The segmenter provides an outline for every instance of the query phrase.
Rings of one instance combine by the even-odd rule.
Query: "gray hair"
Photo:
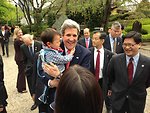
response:
[[[33,37],[35,36],[28,34],[26,34],[21,37],[24,39],[28,39],[26,38],[33,40]]]
[[[62,25],[61,28],[61,34],[64,35],[66,29],[69,28],[76,28],[78,31],[78,35],[80,31],[80,27],[78,23],[70,19],[66,19]]]
[[[117,21],[113,23],[111,27],[111,28],[116,29],[121,29],[121,24]]]

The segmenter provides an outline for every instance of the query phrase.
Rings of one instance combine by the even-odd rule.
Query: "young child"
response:
[[[41,37],[41,39],[43,43],[43,48],[40,52],[40,55],[41,59],[44,63],[48,63],[49,64],[51,62],[56,65],[57,65],[57,66],[61,73],[62,72],[65,70],[65,65],[63,64],[66,64],[72,60],[74,51],[73,49],[70,53],[70,54],[64,56],[62,55],[63,51],[60,47],[60,34],[55,30],[51,28],[50,28],[46,29],[46,30],[42,32]]]
[[[62,55],[63,51],[60,47],[60,34],[55,30],[51,28],[49,28],[44,31],[43,31],[41,35],[41,39],[43,43],[43,48],[40,52],[39,57],[42,62],[42,66],[44,62],[45,63],[46,63],[50,64],[51,62],[57,66],[60,72],[63,72],[65,69],[65,64],[66,64],[72,60],[73,56],[75,50],[72,50],[70,53],[70,54],[64,56]],[[47,95],[46,97],[49,88],[46,85],[42,95],[39,98],[39,100],[43,102],[45,105],[47,102],[47,98],[46,100]],[[39,73],[37,74],[41,77],[45,77],[44,76],[39,74]],[[54,79],[53,77],[49,77],[51,78],[51,81],[55,80]]]

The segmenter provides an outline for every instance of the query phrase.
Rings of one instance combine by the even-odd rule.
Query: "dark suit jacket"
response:
[[[145,105],[146,98],[147,92],[146,93],[146,88],[150,86],[150,58],[147,57],[140,54],[140,55],[136,70],[132,83],[129,86],[128,83],[128,78],[126,61],[126,57],[124,53],[122,54],[121,54],[113,56],[110,62],[108,69],[109,83],[109,88],[112,89],[112,106],[116,109],[120,110],[122,107],[126,99],[128,99],[130,111],[132,113],[143,113]]]
[[[116,52],[117,54],[125,52],[124,51],[122,47],[122,38],[117,38]],[[109,35],[106,36],[108,37],[106,37],[103,45],[104,47],[105,48],[111,51],[111,47]]]
[[[6,100],[8,97],[4,83],[3,79],[4,79],[3,65],[3,61],[1,55],[0,57],[0,105],[6,106],[7,104]]]
[[[115,53],[113,53],[110,51],[106,49],[104,49],[104,61],[102,73],[103,73],[103,95],[105,99],[105,97],[107,92],[108,78],[106,74],[108,73],[106,73],[107,71],[108,64],[110,60],[114,54]],[[95,76],[94,62],[94,47],[88,49],[91,51],[91,61],[90,66],[90,70]]]
[[[29,74],[30,76],[33,71],[34,56],[31,55],[29,49],[27,45],[23,44],[22,46],[21,44],[21,48],[23,53],[23,60],[25,64],[26,68],[25,67],[25,72],[28,77]],[[42,44],[40,42],[36,41],[34,41],[34,55],[39,51],[41,50],[42,46]]]
[[[15,53],[15,61],[18,63],[23,62],[23,54],[21,50],[21,48],[20,48],[23,43],[24,42],[16,38],[14,41],[14,45]]]
[[[79,42],[77,43],[85,47],[86,49],[86,45],[85,38],[81,38],[77,41]],[[88,48],[92,47],[92,41],[90,37],[89,46]]]
[[[8,43],[9,42],[9,38],[11,34],[8,30],[5,30],[5,32],[3,36],[1,29],[0,31],[0,40],[3,44],[4,42]]]

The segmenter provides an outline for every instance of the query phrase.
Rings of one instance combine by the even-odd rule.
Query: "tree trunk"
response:
[[[104,7],[103,16],[104,14],[103,19],[101,26],[102,27],[105,29],[103,30],[107,32],[107,26],[111,12],[111,1],[113,0],[106,0],[106,2]]]

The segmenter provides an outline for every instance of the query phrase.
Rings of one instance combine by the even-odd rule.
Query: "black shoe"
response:
[[[37,105],[35,103],[31,106],[31,110],[35,110],[37,107]]]

